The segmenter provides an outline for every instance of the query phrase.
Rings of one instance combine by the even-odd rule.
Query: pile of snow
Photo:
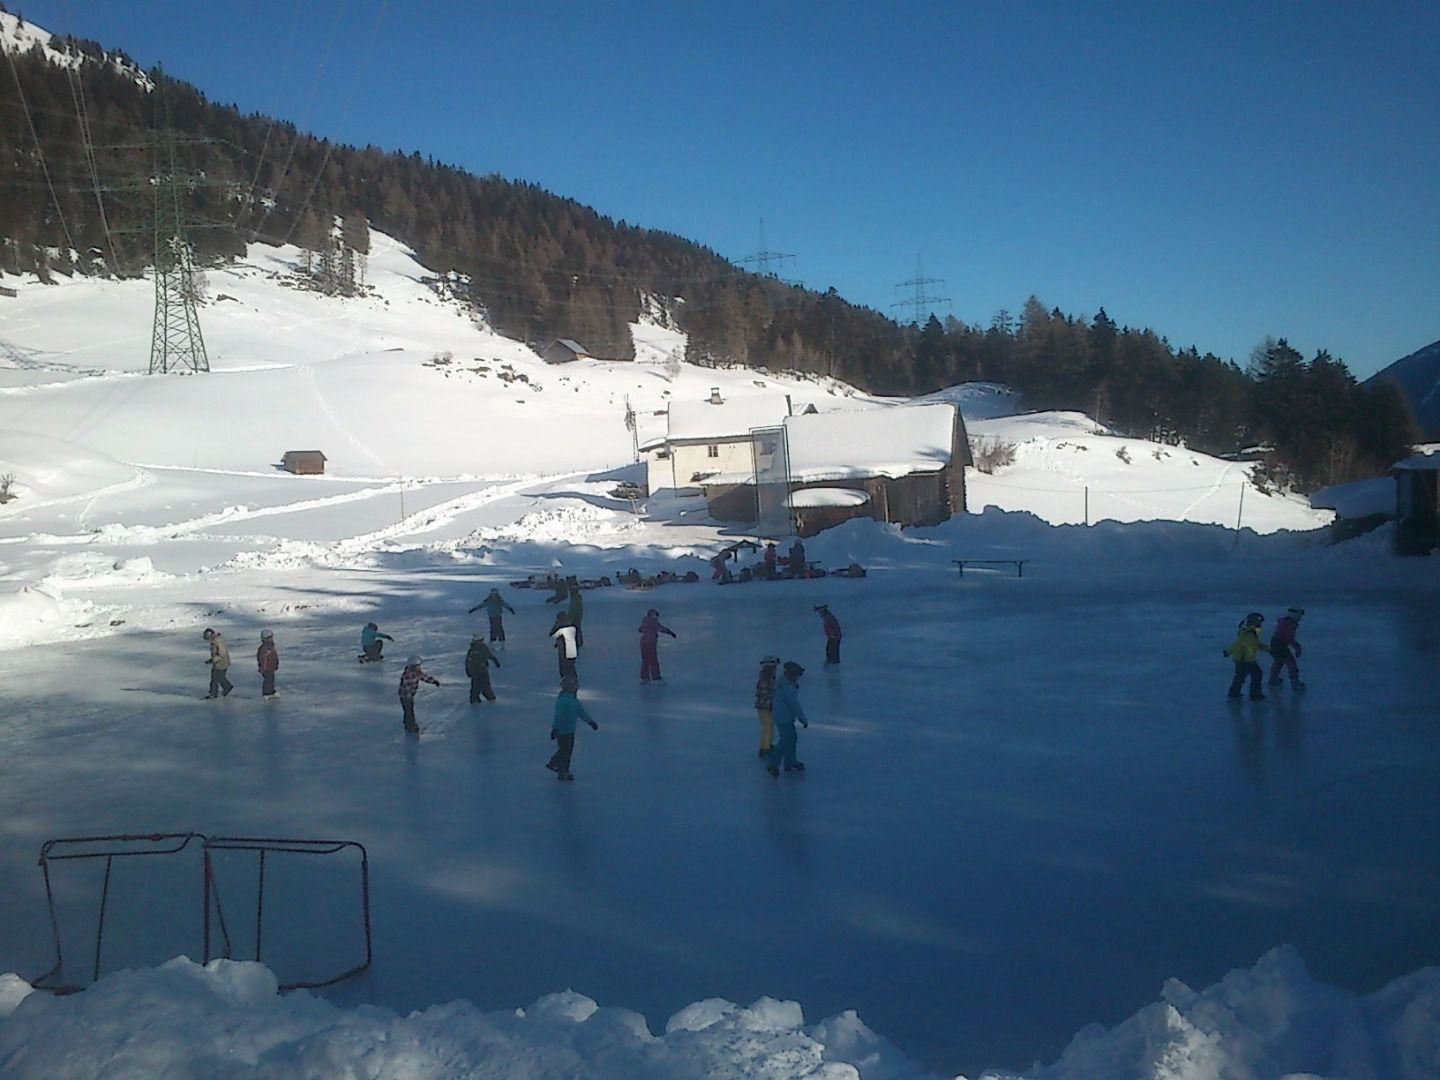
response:
[[[93,606],[87,602],[66,599],[52,590],[37,586],[23,586],[19,590],[0,595],[0,649],[74,638],[78,625],[88,621]]]
[[[63,556],[56,560],[50,573],[41,584],[59,593],[119,586],[137,586],[157,583],[168,579],[172,576],[155,569],[150,557],[117,558],[98,552],[85,552]]]
[[[1331,510],[1341,517],[1351,519],[1379,515],[1392,516],[1396,513],[1397,500],[1396,481],[1389,477],[1381,477],[1330,486],[1314,493],[1308,500],[1313,508]]]
[[[1003,384],[983,382],[972,382],[943,388],[912,400],[916,403],[951,403],[959,408],[967,423],[998,417],[1014,416],[1021,411],[1021,396],[1012,388]]]
[[[436,1006],[403,1017],[374,1006],[345,1011],[307,992],[278,996],[276,977],[260,963],[215,960],[204,968],[180,956],[156,969],[119,972],[68,998],[33,992],[14,975],[0,976],[0,1072],[27,1078],[69,1075],[282,1075],[286,1077],[480,1075],[499,1079],[549,1076],[671,1080],[720,1076],[885,1080],[921,1080],[928,1075],[850,1011],[807,1027],[800,1004],[763,997],[747,1008],[718,998],[697,1002],[676,1013],[657,1036],[638,1012],[600,1005],[573,990],[547,995],[526,1008],[484,1014],[465,1001]],[[1199,993],[1172,979],[1160,1000],[1109,1031],[1096,1025],[1079,1032],[1057,1062],[1022,1074],[986,1073],[988,1080],[1055,1080],[1271,1076],[1431,1078],[1440,1074],[1440,969],[1425,969],[1364,997],[1313,981],[1295,951],[1283,946]]]

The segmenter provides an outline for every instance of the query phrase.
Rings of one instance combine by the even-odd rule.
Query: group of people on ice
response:
[[[1264,700],[1265,696],[1261,688],[1263,672],[1256,658],[1262,652],[1270,653],[1272,660],[1268,683],[1273,687],[1281,683],[1282,673],[1288,673],[1291,687],[1300,692],[1306,687],[1300,678],[1297,658],[1304,652],[1297,636],[1300,621],[1305,613],[1303,608],[1292,607],[1278,620],[1268,645],[1260,638],[1265,616],[1258,612],[1250,612],[1240,622],[1236,639],[1222,654],[1234,662],[1234,673],[1228,692],[1229,699],[1240,699],[1245,681],[1249,681],[1249,700]]]
[[[578,661],[584,643],[583,626],[584,605],[578,584],[572,581],[565,586],[565,607],[557,613],[549,635],[557,653],[560,687],[555,704],[551,736],[558,746],[546,765],[562,780],[573,780],[570,768],[577,722],[583,721],[598,731],[598,725],[578,699],[579,678]],[[805,765],[796,758],[796,725],[809,726],[799,699],[799,680],[805,669],[796,661],[781,662],[778,656],[762,658],[754,699],[760,726],[760,753],[772,775],[803,770]],[[516,613],[495,588],[466,614],[484,611],[489,619],[489,640],[479,633],[473,635],[463,665],[470,684],[470,704],[496,701],[489,668],[502,666],[494,647],[505,650],[504,612]],[[397,691],[405,733],[418,736],[420,729],[414,709],[420,684],[443,685],[423,668],[423,658],[411,654],[405,661]],[[649,608],[639,626],[641,683],[660,682],[659,639],[662,634],[675,639],[679,636],[660,621],[659,609]],[[234,688],[227,675],[232,662],[222,634],[207,627],[203,636],[209,647],[210,684],[206,698],[226,697]],[[265,700],[275,699],[279,655],[272,630],[262,630],[256,661]],[[395,640],[371,621],[361,629],[359,662],[367,664],[384,660],[384,644]],[[826,667],[840,664],[841,626],[826,604],[815,606],[826,641]]]

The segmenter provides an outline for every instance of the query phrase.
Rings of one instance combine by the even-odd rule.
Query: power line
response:
[[[58,197],[50,180],[50,175],[36,130],[27,104],[19,75],[11,51],[7,49],[0,49],[5,53],[15,84],[20,103],[25,115],[27,124],[34,142],[39,163],[50,190],[50,194],[56,209],[56,213],[67,241],[68,250],[73,251],[77,250],[76,246],[65,219]]]

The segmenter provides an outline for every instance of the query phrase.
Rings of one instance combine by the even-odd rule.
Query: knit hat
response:
[[[202,638],[207,641],[216,636],[216,632],[212,629],[208,628],[202,632]]]
[[[767,655],[760,660],[761,665],[771,667],[779,665],[780,661],[780,658],[772,655]]]
[[[797,677],[804,674],[805,669],[798,662],[792,661],[786,661],[783,667],[784,673],[788,676]]]
[[[273,639],[274,635],[273,631],[269,629],[266,629],[261,631],[260,637],[262,641],[268,641]]]
[[[422,662],[422,658],[417,655],[412,655],[407,657],[406,664],[407,667],[416,667],[420,666]]]

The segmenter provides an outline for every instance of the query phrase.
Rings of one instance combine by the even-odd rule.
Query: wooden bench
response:
[[[991,558],[968,558],[951,560],[956,564],[959,571],[959,576],[963,577],[966,565],[1013,565],[1017,571],[1017,577],[1023,577],[1023,567],[1029,559]]]

